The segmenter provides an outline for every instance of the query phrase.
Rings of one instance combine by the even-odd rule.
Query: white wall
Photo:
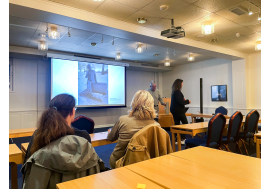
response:
[[[27,58],[13,58],[14,72],[14,92],[9,93],[9,129],[30,128],[36,126],[39,117],[42,113],[48,107],[50,99],[50,90],[51,86],[50,79],[51,75],[50,64],[50,60],[45,61],[41,59],[34,59],[25,57]],[[143,90],[147,89],[151,80],[155,79],[155,72],[148,72],[127,70],[126,74],[127,90],[127,108],[112,108],[92,109],[76,110],[76,116],[83,115],[90,117],[94,120],[97,127],[106,126],[112,126],[121,115],[126,115],[135,92],[142,89]]]
[[[246,63],[246,83],[247,101],[247,108],[250,109],[261,109],[261,52],[257,52],[259,53],[255,53],[248,55],[248,57]]]
[[[12,58],[14,70],[14,75],[13,79],[14,87],[14,92],[9,92],[9,128],[12,129],[35,127],[37,123],[38,116],[44,109],[48,107],[49,98],[50,90],[50,79],[48,75],[50,71],[49,61],[34,59],[30,59]]]
[[[203,78],[203,106],[206,107],[214,108],[222,105],[227,108],[233,108],[232,89],[232,61],[227,60],[223,59],[212,59],[209,60],[193,63],[186,64],[175,67],[174,71],[168,72],[163,73],[163,78],[162,76],[163,84],[163,90],[164,96],[170,97],[171,87],[175,79],[180,78],[184,80],[182,91],[185,97],[193,102],[187,107],[200,107],[200,78]],[[221,85],[226,83],[227,87],[228,97],[227,95],[228,101],[226,102],[211,102],[211,85]]]

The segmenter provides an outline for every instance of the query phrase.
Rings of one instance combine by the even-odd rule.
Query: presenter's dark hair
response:
[[[72,95],[66,94],[60,94],[56,96],[50,101],[49,108],[50,109],[45,110],[41,116],[39,120],[38,126],[36,131],[34,135],[33,144],[30,150],[31,155],[38,150],[47,145],[51,142],[60,138],[67,135],[71,135],[74,134],[74,130],[70,127],[65,119],[68,115],[72,113],[73,109],[75,106],[75,99]]]
[[[173,84],[172,87],[172,95],[176,90],[180,90],[180,92],[182,88],[182,84],[183,80],[181,79],[176,79]]]

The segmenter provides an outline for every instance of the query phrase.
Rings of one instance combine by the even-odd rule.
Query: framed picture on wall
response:
[[[211,95],[212,101],[227,101],[227,85],[212,85],[211,88]]]

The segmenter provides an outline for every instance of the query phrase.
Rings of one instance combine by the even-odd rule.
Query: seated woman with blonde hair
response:
[[[131,109],[128,111],[129,115],[121,116],[112,129],[107,138],[108,140],[113,141],[118,140],[113,152],[110,157],[110,165],[113,170],[115,167],[115,162],[123,156],[125,152],[127,146],[130,140],[134,134],[144,127],[153,124],[160,126],[154,119],[156,117],[156,113],[154,107],[154,100],[150,93],[144,90],[140,90],[135,94],[131,103]]]

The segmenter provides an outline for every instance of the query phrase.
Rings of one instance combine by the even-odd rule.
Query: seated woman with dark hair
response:
[[[37,129],[32,136],[25,155],[24,164],[21,171],[25,176],[25,174],[29,177],[29,170],[25,169],[32,167],[31,162],[35,163],[36,158],[54,170],[61,170],[67,167],[66,172],[74,172],[87,169],[90,167],[91,162],[102,162],[95,171],[100,172],[100,167],[104,168],[104,164],[100,158],[99,158],[91,144],[90,135],[86,131],[82,131],[72,127],[71,124],[74,119],[76,107],[75,106],[75,98],[71,95],[65,94],[61,94],[56,96],[50,101],[49,108],[43,112],[40,118]],[[42,167],[46,167],[40,163],[38,164]],[[28,183],[33,182],[29,178]],[[33,161],[29,161],[30,158]]]
[[[75,105],[75,99],[72,95],[66,94],[59,94],[53,98],[50,102],[49,107],[46,111],[44,111],[39,121],[39,124],[37,129],[32,136],[29,143],[25,157],[24,162],[36,151],[41,148],[45,146],[51,142],[66,135],[74,135],[82,137],[89,141],[91,144],[91,139],[89,134],[85,131],[79,130],[71,126],[72,121],[74,120],[76,108]]]

